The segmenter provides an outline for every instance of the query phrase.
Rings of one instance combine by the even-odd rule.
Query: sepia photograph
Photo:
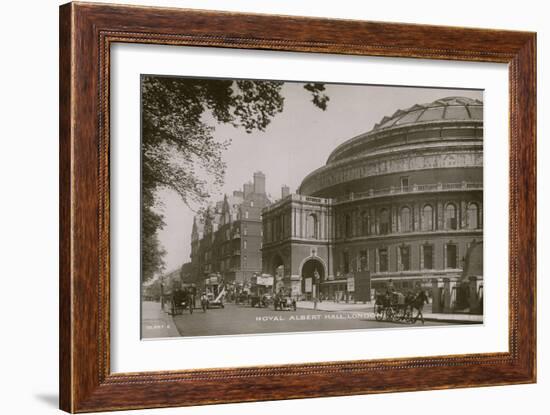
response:
[[[141,74],[141,338],[150,339],[182,337],[405,328],[483,324],[483,90],[406,86],[187,77]]]

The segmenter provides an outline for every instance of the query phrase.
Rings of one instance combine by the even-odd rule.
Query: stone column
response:
[[[432,280],[432,312],[435,313],[440,313],[444,310],[441,306],[441,302],[442,298],[441,297],[443,285],[443,280],[441,279],[435,278],[433,279]]]
[[[470,313],[477,314],[481,313],[481,300],[478,295],[479,281],[480,283],[481,279],[475,276],[469,276],[469,305]]]
[[[416,203],[412,204],[412,230],[417,232],[420,228],[420,205],[419,203]]]
[[[434,223],[434,229],[439,230],[444,229],[444,216],[443,212],[444,208],[442,202],[438,201],[436,207],[435,218],[433,219],[437,222]]]
[[[460,216],[459,229],[465,229],[468,227],[467,220],[467,207],[468,209],[467,203],[465,200],[461,200],[460,203]]]
[[[307,236],[307,225],[306,227],[307,221],[307,214],[302,205],[301,212],[301,236],[302,238],[306,238]]]
[[[397,211],[397,207],[393,205],[391,207],[390,213],[391,229],[391,233],[395,233],[398,231],[397,227],[397,223],[398,219],[397,218],[398,216]]]
[[[353,209],[350,213],[351,217],[351,237],[354,237],[358,235],[358,231],[357,227],[358,219],[357,209]]]
[[[453,313],[456,302],[456,297],[457,279],[452,277],[450,278],[444,278],[444,290],[445,294],[444,303],[444,308],[443,312],[448,313]]]
[[[327,279],[330,280],[334,280],[335,278],[334,273],[335,275],[334,262],[334,254],[332,245],[327,246],[327,271],[326,269],[327,275]]]
[[[397,232],[403,232],[401,220],[401,215],[399,209],[399,207],[396,207],[396,225],[395,227]]]
[[[402,271],[401,256],[401,247],[399,244],[396,248],[396,271],[398,272]]]

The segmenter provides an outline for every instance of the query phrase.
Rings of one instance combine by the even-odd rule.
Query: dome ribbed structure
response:
[[[384,117],[379,123],[375,124],[373,130],[379,130],[396,126],[415,123],[443,120],[483,120],[483,103],[479,100],[463,97],[448,97],[425,104],[417,104],[407,109],[401,109],[396,111],[393,115]]]

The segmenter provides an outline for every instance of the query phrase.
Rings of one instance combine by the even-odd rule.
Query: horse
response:
[[[375,315],[375,319],[379,321],[384,319],[385,313],[388,318],[387,312],[391,307],[390,295],[386,293],[387,294],[377,294],[376,297],[374,309]]]

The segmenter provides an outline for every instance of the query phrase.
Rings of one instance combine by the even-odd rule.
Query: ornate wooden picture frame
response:
[[[525,32],[263,15],[98,4],[70,3],[60,7],[60,408],[69,412],[83,412],[329,396],[525,383],[536,381],[536,140],[536,34]],[[509,65],[509,162],[510,166],[509,209],[509,352],[412,358],[294,364],[256,367],[234,367],[227,361],[227,368],[136,373],[110,373],[110,282],[109,93],[110,47],[116,43],[130,43],[266,50],[505,63]]]

